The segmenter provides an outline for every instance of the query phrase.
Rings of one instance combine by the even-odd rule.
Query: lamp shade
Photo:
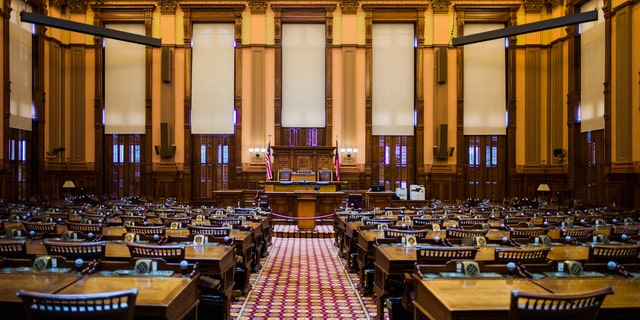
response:
[[[538,192],[547,192],[551,191],[549,185],[545,183],[544,184],[540,184],[537,189]]]
[[[63,185],[62,188],[75,188],[75,186],[74,182],[70,180],[66,180]]]

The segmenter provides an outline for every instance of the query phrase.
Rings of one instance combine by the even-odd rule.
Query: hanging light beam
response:
[[[75,22],[57,18],[50,17],[25,11],[21,11],[20,14],[22,21],[71,31],[103,37],[118,40],[144,45],[155,47],[161,47],[161,39],[157,38],[149,37],[122,31]]]
[[[453,46],[459,46],[496,39],[522,34],[534,32],[551,29],[564,26],[598,20],[598,13],[596,9],[592,11],[541,21],[515,26],[508,27],[503,29],[493,30],[454,38],[452,41]]]

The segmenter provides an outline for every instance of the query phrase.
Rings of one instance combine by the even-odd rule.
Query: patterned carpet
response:
[[[240,297],[232,303],[231,314],[235,319],[248,320],[267,320],[284,319],[313,320],[372,319],[376,316],[375,300],[373,296],[362,297],[356,288],[358,281],[357,275],[348,273],[333,243],[333,238],[327,237],[308,238],[304,237],[275,237],[268,256],[264,258],[262,271],[251,275],[253,289],[245,296]]]

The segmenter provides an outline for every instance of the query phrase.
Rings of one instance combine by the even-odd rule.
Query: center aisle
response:
[[[350,277],[333,244],[333,238],[274,238],[269,256],[265,259],[263,269],[254,277],[253,287],[246,297],[232,304],[231,315],[236,319],[250,319],[254,320],[269,319],[372,319],[373,315],[369,313],[356,289],[356,285]]]

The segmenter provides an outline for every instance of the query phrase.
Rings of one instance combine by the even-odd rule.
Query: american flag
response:
[[[267,147],[264,159],[265,159],[266,173],[266,180],[268,181],[272,179],[272,170],[271,155],[271,151],[270,142],[269,142]]]
[[[335,173],[335,177],[336,181],[339,181],[340,179],[340,158],[338,145],[338,141],[336,139],[336,147],[334,161]]]

